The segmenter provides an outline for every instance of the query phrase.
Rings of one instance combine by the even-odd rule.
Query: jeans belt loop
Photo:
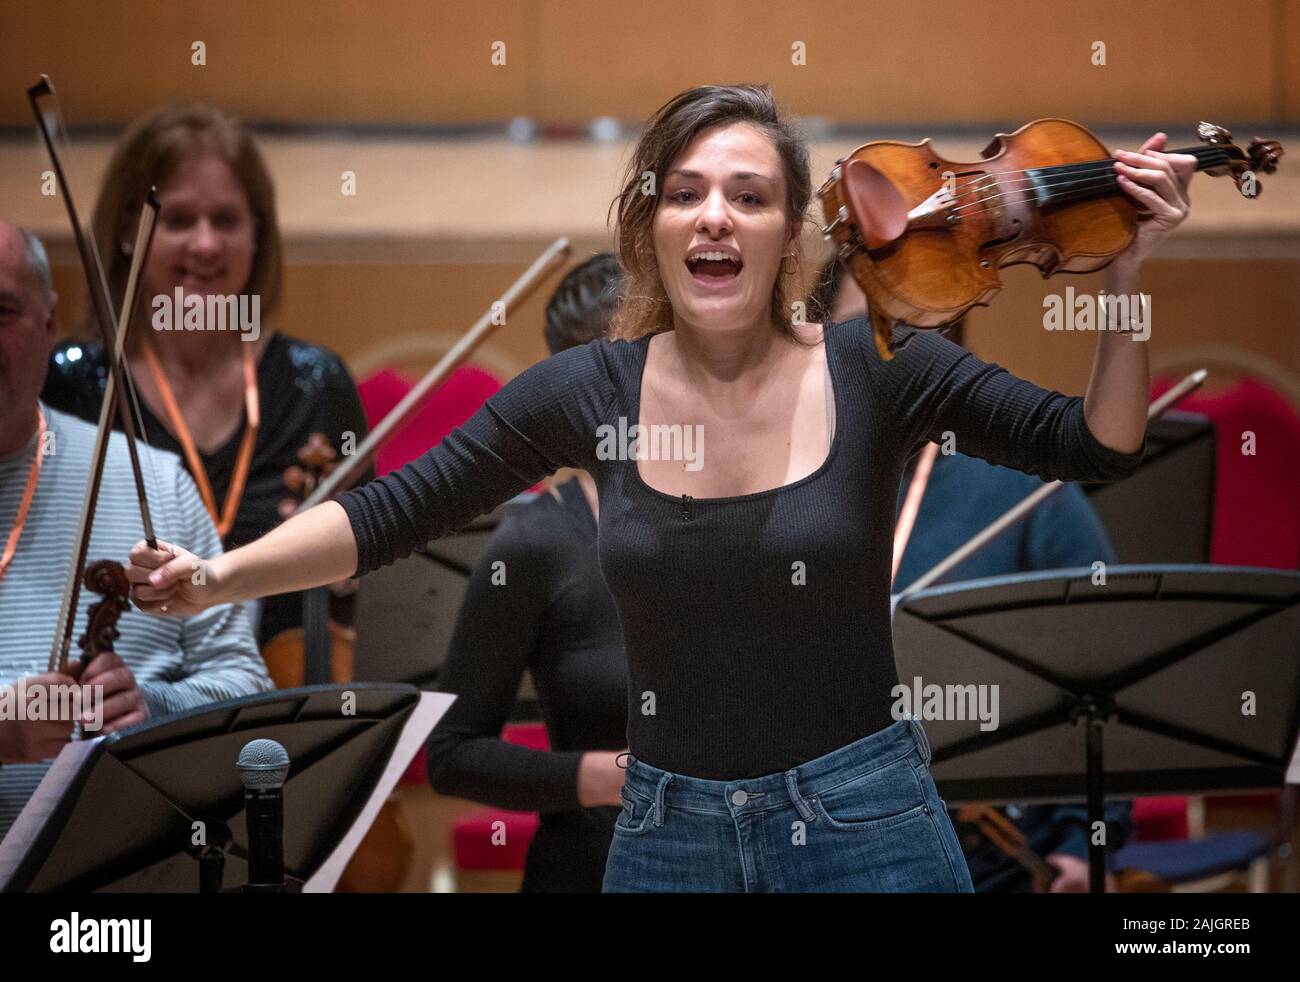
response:
[[[924,761],[927,767],[930,765],[932,758],[932,753],[928,738],[919,720],[914,716],[909,715],[908,720],[918,747],[921,750]]]
[[[665,807],[664,798],[667,785],[672,781],[673,777],[671,773],[665,772],[661,777],[656,788],[654,803],[654,814],[653,823],[655,827],[662,827],[664,823]]]
[[[799,790],[797,780],[797,769],[789,769],[784,775],[788,792],[792,802],[804,820],[810,822],[816,820],[816,813],[802,796]]]

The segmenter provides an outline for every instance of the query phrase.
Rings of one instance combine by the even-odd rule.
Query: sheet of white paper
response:
[[[370,828],[384,803],[422,745],[426,742],[431,731],[456,698],[454,694],[439,692],[422,692],[419,701],[400,734],[397,745],[371,797],[344,838],[320,868],[303,886],[304,893],[327,893],[332,891],[351,857]]]
[[[86,757],[104,737],[100,736],[92,739],[71,742],[64,747],[42,779],[35,791],[0,844],[0,889],[4,888],[31,847],[37,835],[60,800]]]

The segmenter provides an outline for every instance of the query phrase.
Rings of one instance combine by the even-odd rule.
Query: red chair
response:
[[[1144,842],[1186,839],[1189,835],[1188,800],[1185,796],[1171,797],[1156,797],[1138,798],[1133,801],[1132,819],[1136,837]]]
[[[1300,416],[1292,402],[1300,386],[1285,370],[1250,353],[1217,345],[1168,355],[1156,369],[1165,375],[1153,381],[1152,396],[1156,398],[1178,381],[1175,372],[1204,366],[1247,375],[1224,393],[1186,397],[1177,408],[1206,415],[1216,426],[1216,480],[1211,562],[1216,564],[1300,569],[1300,468]],[[1267,890],[1267,860],[1278,834],[1250,831],[1205,834],[1205,812],[1232,808],[1256,810],[1270,816],[1278,813],[1278,796],[1266,795],[1136,799],[1134,803],[1134,835],[1131,845],[1120,851],[1142,868],[1150,869],[1173,883],[1185,883],[1193,889],[1213,889],[1218,882],[1245,878],[1253,890]],[[1250,374],[1263,374],[1273,385],[1267,385]],[[1242,451],[1253,443],[1253,454]]]
[[[379,449],[376,459],[376,474],[381,476],[397,469],[435,446],[456,427],[464,423],[503,384],[494,376],[470,363],[455,370],[440,387],[430,395],[407,422]],[[362,380],[357,386],[369,428],[373,429],[413,389],[413,382],[392,369],[383,369]],[[427,782],[425,752],[423,746],[404,773],[400,783],[420,785]]]
[[[441,387],[429,396],[412,417],[378,452],[375,471],[381,476],[400,467],[435,446],[456,427],[464,423],[502,384],[495,376],[473,365],[463,365],[454,372]],[[383,369],[361,381],[358,388],[369,427],[373,428],[412,390],[413,382],[392,369]]]
[[[539,814],[486,808],[454,823],[452,835],[454,865],[458,871],[511,871],[523,869],[528,849],[539,823]],[[508,724],[502,730],[502,739],[510,743],[548,752],[550,747],[545,727],[542,723]]]

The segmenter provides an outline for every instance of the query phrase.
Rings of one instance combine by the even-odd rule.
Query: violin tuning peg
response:
[[[1231,143],[1233,134],[1225,128],[1206,121],[1200,121],[1197,126],[1197,136],[1203,142],[1215,144]]]

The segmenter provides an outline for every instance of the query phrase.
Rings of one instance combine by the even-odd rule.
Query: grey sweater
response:
[[[48,433],[39,481],[12,564],[0,585],[0,685],[13,685],[18,679],[46,673],[68,566],[76,553],[78,524],[97,428],[45,406]],[[153,717],[273,688],[243,608],[225,603],[188,618],[154,617],[133,609],[122,614],[115,649],[131,669]],[[175,455],[140,446],[141,467],[158,538],[185,546],[204,559],[221,554],[220,540],[193,482]],[[109,446],[87,559],[111,559],[125,564],[131,546],[144,536],[124,436],[114,433]],[[5,834],[49,767],[48,763],[0,765],[0,839]],[[22,451],[0,458],[0,543],[14,524],[37,443],[35,436]],[[85,631],[88,607],[100,598],[82,588],[74,624],[72,657],[78,656],[75,641]]]

